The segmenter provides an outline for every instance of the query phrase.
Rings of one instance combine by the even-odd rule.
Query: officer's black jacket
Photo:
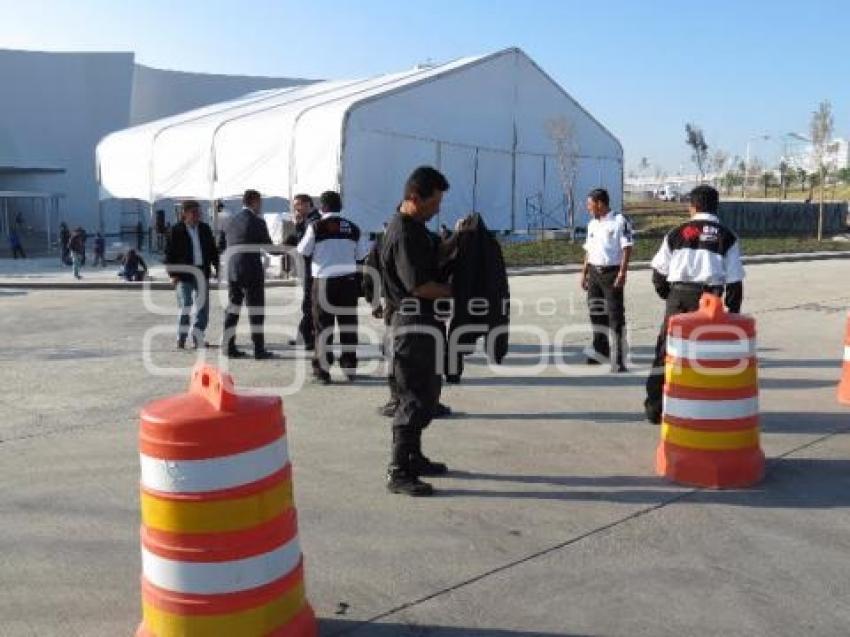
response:
[[[219,243],[219,249],[223,254],[228,247],[235,247],[243,245],[249,246],[248,250],[237,252],[229,257],[229,262],[225,264],[229,282],[246,287],[264,284],[264,269],[262,261],[261,250],[276,252],[264,219],[245,207],[241,212],[231,217],[227,223]]]
[[[448,263],[447,272],[451,281],[454,299],[454,309],[449,328],[450,338],[451,333],[466,326],[480,326],[482,328],[460,333],[458,343],[471,346],[481,335],[485,337],[488,352],[496,363],[501,363],[508,351],[508,328],[510,317],[509,304],[510,296],[506,269],[500,245],[487,228],[481,216],[476,213],[477,223],[476,229],[455,233],[450,240],[456,256]]]

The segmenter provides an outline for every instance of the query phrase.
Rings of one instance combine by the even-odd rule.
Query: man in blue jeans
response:
[[[204,335],[208,323],[209,309],[209,280],[213,267],[218,273],[219,255],[212,230],[209,225],[201,221],[201,209],[199,203],[193,199],[182,202],[181,221],[173,226],[167,240],[164,262],[167,271],[175,287],[180,313],[178,321],[177,348],[184,349],[190,331],[195,349],[208,347]],[[194,323],[190,320],[193,304],[195,309]]]

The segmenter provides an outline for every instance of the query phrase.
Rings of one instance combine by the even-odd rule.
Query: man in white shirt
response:
[[[342,203],[339,193],[328,190],[320,196],[321,218],[310,223],[297,247],[298,254],[311,259],[311,270],[313,278],[313,317],[315,329],[315,348],[312,362],[314,379],[321,384],[331,383],[330,368],[333,363],[332,343],[335,324],[338,325],[341,347],[340,366],[348,379],[352,381],[357,366],[356,349],[358,341],[357,330],[357,304],[360,294],[359,265],[369,253],[369,242],[358,226],[341,215]]]
[[[587,363],[592,365],[601,363],[611,358],[611,343],[609,337],[613,335],[615,354],[611,361],[612,369],[618,372],[627,372],[625,364],[626,353],[625,328],[624,290],[633,244],[633,234],[630,222],[621,214],[610,210],[609,194],[605,189],[597,188],[588,193],[587,208],[592,217],[587,228],[587,238],[584,245],[585,255],[581,278],[581,287],[586,290],[593,335],[592,352],[588,352]]]
[[[730,312],[738,313],[742,304],[744,271],[741,259],[740,242],[735,234],[721,223],[717,215],[720,194],[711,186],[701,185],[691,190],[689,211],[692,219],[669,232],[665,237],[651,264],[653,271],[653,284],[658,294],[666,303],[665,315],[657,341],[654,361],[646,386],[647,395],[644,405],[647,420],[655,425],[661,423],[668,319],[675,314],[697,311],[701,295],[706,292],[725,297],[725,304]]]

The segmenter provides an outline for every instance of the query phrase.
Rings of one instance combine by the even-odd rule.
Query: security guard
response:
[[[587,228],[587,238],[584,245],[585,255],[580,285],[586,290],[591,323],[593,327],[593,351],[587,358],[587,364],[600,364],[601,359],[609,359],[611,353],[610,349],[609,334],[613,335],[616,354],[611,367],[618,372],[626,372],[625,360],[626,346],[624,335],[625,325],[624,292],[629,262],[633,247],[633,234],[631,224],[625,216],[611,210],[609,195],[605,189],[597,188],[588,193],[587,208],[592,217]]]
[[[744,271],[741,260],[740,242],[735,234],[721,223],[717,215],[719,195],[717,190],[707,185],[701,185],[691,190],[689,210],[691,219],[667,234],[651,264],[653,271],[653,284],[659,296],[666,301],[665,317],[657,341],[653,366],[646,384],[647,396],[644,404],[647,421],[660,425],[662,413],[662,397],[668,320],[673,315],[695,311],[704,292],[725,296],[725,304],[730,312],[738,313],[742,304]]]
[[[369,250],[367,238],[356,224],[341,216],[342,202],[339,192],[327,191],[320,196],[322,218],[310,224],[297,248],[298,254],[310,259],[313,280],[312,307],[316,345],[312,361],[314,379],[321,384],[329,384],[331,380],[329,371],[333,361],[332,344],[335,323],[338,327],[341,346],[340,366],[348,379],[352,381],[357,366],[356,351],[358,336],[357,304],[360,294],[360,280],[358,276],[358,263],[365,259]]]
[[[302,315],[298,328],[298,338],[288,341],[291,346],[302,344],[306,350],[313,350],[315,341],[314,323],[312,311],[312,295],[313,279],[310,258],[301,256],[302,309]],[[321,215],[314,207],[313,198],[304,193],[293,196],[293,208],[295,224],[294,233],[285,239],[285,245],[293,247],[297,246],[303,238],[310,224],[320,219]]]
[[[439,210],[443,194],[450,186],[440,171],[423,165],[412,172],[405,185],[404,198],[398,212],[389,223],[381,246],[382,279],[387,302],[395,309],[391,320],[392,366],[399,403],[393,417],[392,457],[388,470],[387,488],[390,492],[416,496],[426,496],[434,493],[431,485],[421,481],[418,477],[441,475],[447,472],[447,465],[429,460],[422,452],[421,432],[431,421],[441,388],[438,349],[442,346],[444,327],[435,316],[435,301],[452,297],[451,286],[439,282],[438,248],[425,225]]]

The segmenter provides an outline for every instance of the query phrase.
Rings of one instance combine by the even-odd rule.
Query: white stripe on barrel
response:
[[[844,361],[849,362],[850,362],[850,346],[846,345],[845,344],[844,351]]]
[[[283,436],[277,440],[260,448],[228,456],[198,460],[165,460],[141,454],[141,482],[144,487],[166,493],[198,493],[238,487],[261,480],[281,470],[288,461],[288,452],[286,440]]]
[[[698,400],[678,398],[664,395],[664,415],[687,419],[704,420],[716,420],[739,419],[747,418],[758,414],[758,397],[729,400]]]
[[[142,547],[143,572],[146,579],[152,584],[169,591],[191,594],[209,595],[222,594],[252,589],[269,584],[287,575],[297,567],[301,559],[301,550],[297,537],[276,549],[262,555],[233,561],[205,563],[175,561],[158,556]]]
[[[732,360],[751,357],[756,353],[756,344],[754,339],[725,340],[721,341],[695,340],[690,340],[677,337],[668,336],[666,347],[667,354],[676,358],[696,360]]]

